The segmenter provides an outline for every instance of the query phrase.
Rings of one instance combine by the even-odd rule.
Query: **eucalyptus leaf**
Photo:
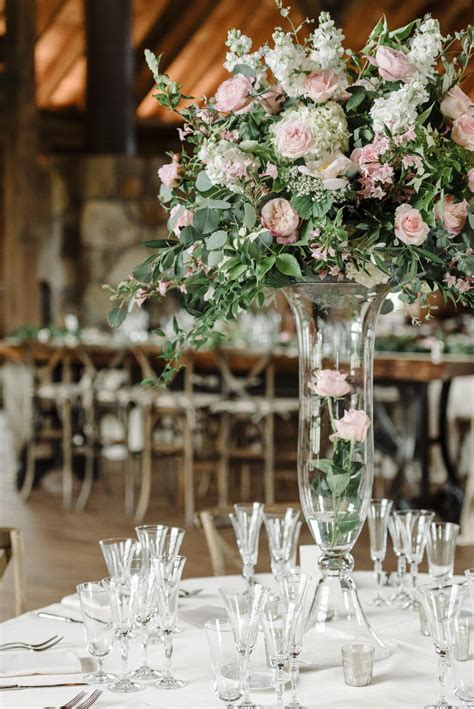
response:
[[[254,226],[257,220],[257,216],[254,208],[250,203],[246,202],[244,205],[244,223],[245,227],[249,230],[253,229]]]
[[[214,187],[213,183],[210,180],[205,170],[202,170],[197,176],[195,184],[196,188],[199,192],[206,192]]]
[[[217,266],[222,260],[224,255],[222,250],[214,250],[209,253],[207,260],[208,265],[212,267]]]
[[[206,206],[205,208],[197,210],[194,216],[193,225],[200,233],[207,234],[213,232],[218,226],[221,218],[218,210],[213,210]]]
[[[205,239],[206,248],[210,251],[220,249],[226,244],[228,235],[227,231],[219,230],[212,233],[211,236]]]
[[[126,317],[126,309],[119,307],[115,307],[108,313],[107,317],[107,321],[110,327],[114,328],[118,328],[124,321]]]

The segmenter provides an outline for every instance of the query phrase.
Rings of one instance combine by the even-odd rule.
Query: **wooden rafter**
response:
[[[42,35],[55,21],[65,2],[65,0],[38,0],[36,4],[36,36],[38,40]]]

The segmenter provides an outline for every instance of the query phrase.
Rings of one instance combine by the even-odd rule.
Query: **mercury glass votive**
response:
[[[375,646],[368,644],[350,644],[341,647],[344,677],[345,682],[348,686],[361,687],[370,685],[372,681]]]

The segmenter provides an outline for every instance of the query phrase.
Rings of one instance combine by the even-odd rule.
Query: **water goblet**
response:
[[[255,705],[250,698],[249,685],[249,660],[256,644],[259,624],[259,616],[267,600],[269,589],[260,584],[256,583],[244,588],[240,586],[234,587],[220,588],[219,591],[223,597],[228,617],[232,625],[236,648],[241,658],[240,667],[240,683],[242,695],[242,700],[239,706],[243,709],[256,709]]]
[[[280,598],[286,609],[290,611],[294,607],[302,609],[302,613],[299,618],[299,622],[294,624],[290,646],[289,669],[291,688],[291,697],[290,702],[286,705],[286,709],[305,709],[299,702],[297,694],[297,688],[299,671],[298,658],[302,650],[303,644],[303,638],[307,617],[310,609],[309,600],[309,593],[312,580],[312,577],[304,574],[285,573],[277,577],[279,588]]]
[[[101,583],[107,592],[112,612],[113,623],[116,636],[121,642],[122,676],[109,686],[110,691],[130,693],[144,689],[143,685],[130,679],[128,672],[129,639],[136,619],[136,611],[138,595],[139,574],[129,573],[127,577],[102,579]]]
[[[258,557],[258,548],[260,529],[263,519],[263,511],[264,507],[262,503],[255,502],[247,504],[234,504],[234,512],[229,514],[236,537],[238,549],[243,562],[243,576],[249,585],[254,581],[253,576],[254,570]]]
[[[454,567],[454,561],[456,542],[460,527],[456,524],[443,522],[432,522],[428,530],[427,543],[427,550],[429,574],[433,580],[442,584],[448,581],[452,578]]]
[[[398,591],[389,598],[391,603],[403,605],[409,601],[410,597],[405,588],[406,582],[406,557],[404,551],[402,531],[402,526],[392,511],[388,521],[388,527],[393,546],[393,550],[397,560]]]
[[[132,538],[107,538],[99,541],[99,545],[103,555],[107,568],[110,577],[115,578],[127,577],[130,566],[137,552],[137,540]]]
[[[130,568],[131,573],[136,573],[138,577],[137,602],[136,605],[136,622],[141,629],[142,663],[140,667],[131,674],[133,678],[144,681],[159,679],[162,675],[150,666],[148,659],[148,649],[150,630],[150,625],[156,614],[157,597],[156,580],[155,574],[153,569],[148,562],[148,558],[145,554],[142,562],[133,562]]]
[[[235,644],[232,624],[227,620],[216,619],[205,623],[205,630],[211,657],[211,663],[214,679],[214,690],[219,699],[226,704],[227,709],[232,709],[233,703],[240,699],[241,695],[239,671],[240,658]]]
[[[438,698],[435,704],[429,705],[424,709],[446,709],[448,705],[446,694],[446,678],[449,665],[448,656],[454,644],[455,634],[455,622],[459,615],[467,588],[460,584],[450,583],[441,586],[437,584],[426,584],[419,587],[418,592],[424,607],[435,651],[438,656],[438,668],[439,690]]]
[[[405,555],[410,565],[411,585],[411,593],[410,600],[402,607],[406,610],[419,610],[419,603],[416,597],[416,590],[418,567],[423,557],[425,547],[429,528],[434,516],[433,512],[425,510],[403,510],[395,512],[395,517],[400,525],[403,541]]]
[[[80,584],[76,587],[82,613],[86,641],[88,652],[93,656],[97,658],[98,666],[97,670],[84,676],[84,680],[92,684],[109,682],[117,677],[113,674],[103,672],[103,658],[112,651],[114,636],[114,629],[112,619],[112,613],[108,595],[100,582],[88,582]]]
[[[265,512],[263,517],[268,537],[271,560],[271,567],[273,575],[276,576],[288,570],[291,560],[291,555],[295,548],[294,540],[296,535],[298,521],[300,514],[298,510],[290,507],[281,513]]]
[[[261,611],[261,623],[264,634],[267,653],[270,663],[275,671],[275,688],[277,700],[277,709],[283,709],[283,701],[285,681],[284,680],[284,669],[290,658],[290,651],[292,640],[292,626],[298,623],[298,619],[302,614],[303,610],[300,606],[297,610],[294,605],[290,610],[282,604],[272,602]]]
[[[183,681],[174,677],[171,671],[171,662],[173,651],[173,634],[176,624],[179,587],[182,573],[186,558],[182,556],[161,556],[152,560],[156,578],[157,603],[159,622],[162,633],[165,648],[166,668],[162,678],[155,683],[156,687],[168,690],[182,688],[187,684]]]
[[[387,536],[388,524],[393,503],[392,501],[385,498],[371,500],[368,515],[368,520],[370,543],[370,550],[371,558],[374,563],[374,570],[377,582],[377,592],[370,604],[378,607],[390,605],[381,593],[383,575],[382,572],[382,565],[386,555]]]

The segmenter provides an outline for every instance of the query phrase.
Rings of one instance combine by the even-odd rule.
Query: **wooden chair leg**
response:
[[[193,448],[193,433],[190,425],[186,417],[183,424],[183,463],[184,501],[184,507],[185,527],[193,527],[195,501],[194,492]]]
[[[144,441],[141,468],[141,476],[140,491],[134,519],[138,523],[142,522],[148,507],[151,489],[152,471],[152,436],[153,432],[152,417],[152,412],[150,408],[143,409],[143,419]]]
[[[30,441],[28,441],[26,453],[26,467],[25,476],[20,493],[21,498],[25,501],[29,498],[34,484],[35,472],[35,449],[34,430]]]
[[[240,498],[242,502],[248,501],[250,498],[250,482],[251,478],[250,474],[251,470],[251,467],[249,463],[243,463],[240,467]]]
[[[273,504],[275,500],[274,497],[274,418],[273,414],[267,414],[265,421],[264,443],[265,447],[264,456],[264,492],[265,504],[269,505]]]
[[[219,440],[218,444],[219,458],[217,465],[218,504],[220,507],[228,505],[229,464],[229,453],[228,455],[229,445],[230,422],[228,413],[223,413],[221,417],[219,433]]]
[[[72,449],[72,427],[71,414],[72,408],[70,399],[65,399],[62,406],[62,448],[63,464],[62,468],[63,482],[63,507],[67,509],[71,508],[73,493]]]
[[[86,439],[86,451],[85,455],[86,459],[84,480],[83,479],[79,496],[76,505],[76,510],[80,512],[84,510],[89,499],[93,484],[95,453],[95,423],[94,406],[92,402],[87,408],[86,413],[85,435]]]
[[[21,532],[16,529],[12,529],[10,533],[10,537],[12,553],[14,579],[15,593],[15,614],[19,615],[26,612],[27,608],[26,595],[26,586],[24,568],[24,551],[23,538]]]

